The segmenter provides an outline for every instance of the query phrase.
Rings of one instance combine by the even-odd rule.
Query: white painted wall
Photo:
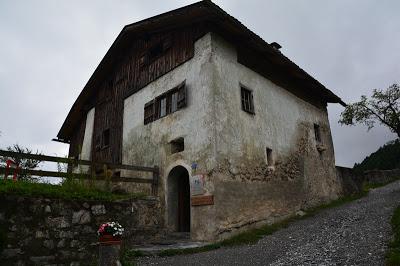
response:
[[[134,94],[125,99],[124,104],[123,129],[123,150],[122,163],[151,166],[158,165],[165,169],[179,159],[184,159],[188,165],[201,159],[202,167],[210,168],[214,164],[213,159],[212,146],[214,135],[210,133],[213,126],[210,83],[210,67],[209,60],[211,53],[211,36],[208,34],[196,42],[194,57],[190,60],[161,77]],[[144,104],[180,84],[186,79],[187,95],[187,107],[146,125],[143,124],[144,112]],[[170,154],[169,142],[179,137],[184,137],[185,150],[177,154]]]
[[[95,108],[93,108],[89,110],[87,114],[86,121],[85,129],[83,143],[81,148],[80,159],[85,160],[90,160],[91,158],[92,139],[93,137],[94,120],[95,112]]]
[[[206,194],[215,194],[216,205],[196,207],[192,207],[191,224],[192,239],[209,240],[216,236],[216,232],[241,224],[247,224],[249,220],[267,221],[272,212],[277,217],[287,215],[295,209],[301,208],[304,202],[332,198],[336,194],[333,148],[326,109],[320,109],[302,100],[260,75],[237,62],[236,49],[216,35],[209,33],[195,42],[195,53],[193,58],[149,84],[139,91],[124,100],[122,163],[147,166],[158,165],[161,171],[160,194],[168,207],[168,200],[165,196],[168,186],[167,178],[170,170],[177,165],[182,165],[189,170],[189,176],[200,173],[206,174]],[[311,145],[307,152],[308,168],[304,170],[304,177],[291,181],[281,179],[273,181],[246,181],[247,186],[239,179],[232,178],[230,173],[235,172],[233,168],[249,168],[249,176],[257,175],[251,171],[260,166],[265,166],[266,147],[272,148],[276,162],[288,160],[298,148],[299,138],[305,136],[307,144]],[[186,79],[188,96],[187,107],[144,126],[144,104],[176,86]],[[242,111],[241,102],[240,83],[252,90],[254,96],[255,116]],[[315,122],[321,125],[323,141],[327,148],[323,155],[318,154],[312,126]],[[185,151],[171,155],[169,142],[179,137],[184,137]],[[296,191],[296,198],[288,199],[293,185]],[[199,165],[196,173],[189,166],[194,162]],[[223,189],[229,183],[229,189]],[[241,197],[232,198],[233,194]],[[280,195],[279,198],[271,195]]]
[[[218,107],[216,114],[217,124],[217,148],[219,156],[240,157],[246,156],[250,160],[258,157],[265,158],[265,148],[270,147],[275,155],[285,155],[290,153],[296,146],[300,123],[317,124],[329,126],[327,111],[322,110],[299,98],[243,65],[237,62],[237,54],[235,48],[216,35],[212,35],[212,48],[213,54],[212,59],[214,67],[214,76],[215,100]],[[248,114],[242,110],[240,84],[253,91],[255,115]],[[325,132],[325,143],[332,149],[330,131]],[[314,142],[314,134],[310,131],[310,142]]]

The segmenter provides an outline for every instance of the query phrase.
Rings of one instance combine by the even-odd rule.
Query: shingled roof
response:
[[[346,105],[341,99],[285,56],[279,51],[245,26],[209,0],[205,0],[177,9],[125,26],[120,33],[94,72],[74,103],[57,136],[59,140],[68,142],[74,129],[78,122],[85,114],[84,106],[86,101],[93,95],[98,85],[115,65],[118,53],[126,48],[132,40],[139,37],[153,32],[157,32],[195,23],[202,22],[212,25],[212,30],[222,34],[228,40],[248,49],[251,49],[259,55],[278,68],[284,69],[286,75],[294,78],[303,83],[303,87],[307,87],[310,94],[316,95],[328,103],[338,103]]]

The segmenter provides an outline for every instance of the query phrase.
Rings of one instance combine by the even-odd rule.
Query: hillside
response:
[[[376,169],[381,170],[387,170],[391,169],[400,168],[400,143],[400,140],[391,141],[381,147],[375,152],[366,157],[360,164],[354,164],[354,170],[358,172],[362,172],[368,170],[372,170]]]

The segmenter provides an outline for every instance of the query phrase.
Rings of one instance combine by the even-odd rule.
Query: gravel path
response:
[[[224,248],[208,252],[189,255],[169,257],[149,257],[141,258],[137,261],[139,265],[262,265],[384,265],[384,259],[387,243],[391,236],[390,218],[395,207],[400,204],[400,180],[381,188],[371,190],[368,196],[345,205],[335,208],[325,210],[313,217],[295,222],[288,227],[261,239],[257,244],[232,248]]]

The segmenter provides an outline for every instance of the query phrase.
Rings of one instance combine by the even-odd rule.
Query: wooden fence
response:
[[[0,150],[0,156],[8,158],[31,159],[43,162],[52,162],[68,164],[68,171],[66,172],[37,170],[29,169],[20,169],[19,174],[28,174],[36,176],[40,176],[69,178],[73,175],[71,171],[75,167],[81,165],[85,165],[90,167],[90,174],[83,173],[79,173],[79,177],[85,179],[90,179],[103,180],[107,179],[107,170],[124,170],[146,172],[152,172],[152,178],[141,178],[127,177],[113,176],[109,177],[109,181],[124,182],[147,183],[152,184],[152,194],[156,196],[158,188],[159,170],[158,166],[150,167],[108,163],[104,162],[95,162],[87,160],[83,160],[43,155],[31,154]],[[100,166],[103,169],[104,175],[96,176],[95,169]],[[0,174],[5,174],[6,170],[6,167],[0,167]]]

